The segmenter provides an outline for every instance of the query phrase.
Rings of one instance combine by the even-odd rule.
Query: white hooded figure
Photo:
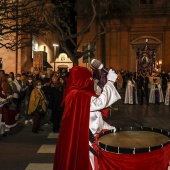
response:
[[[160,84],[159,84],[157,79],[152,80],[154,81],[152,85],[151,86],[149,98],[149,103],[160,104],[158,103],[164,102],[164,99],[162,89]]]
[[[136,83],[134,79],[134,76],[132,76],[127,82],[125,96],[124,103],[127,104],[138,104],[137,91],[137,87]]]
[[[107,108],[117,101],[117,100],[121,99],[121,97],[115,87],[114,84],[117,78],[117,75],[114,70],[110,69],[107,76],[107,81],[98,97],[93,96],[91,97],[90,108],[90,113],[89,128],[93,135],[95,136],[102,131],[102,129],[112,130],[115,132],[116,132],[116,128],[115,127],[110,125],[106,122],[103,120],[101,112],[102,109]],[[95,170],[95,163],[94,155],[93,153],[89,151],[89,155],[91,164],[92,166],[92,170]],[[92,144],[89,140],[89,145],[92,146]]]
[[[170,106],[170,80],[168,80],[166,91],[165,100],[165,105]]]

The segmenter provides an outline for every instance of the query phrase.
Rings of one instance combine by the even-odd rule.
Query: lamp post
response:
[[[53,59],[54,63],[54,72],[55,70],[55,65],[56,53],[56,47],[60,46],[57,44],[53,44],[54,50],[54,55]]]

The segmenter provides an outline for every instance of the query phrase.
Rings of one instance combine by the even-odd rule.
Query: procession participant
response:
[[[0,85],[2,82],[2,80],[5,76],[5,71],[4,70],[0,70]]]
[[[12,120],[12,124],[13,122],[12,126],[16,124],[17,120],[13,120],[12,118],[16,117],[15,116],[11,118],[8,113],[4,112],[9,110],[7,109],[5,109],[4,106],[5,104],[9,103],[9,100],[7,100],[12,98],[12,88],[11,90],[10,86],[7,81],[6,77],[4,77],[3,76],[2,81],[0,85],[0,137],[1,135],[5,136],[6,135],[5,131],[6,132],[10,130],[10,128],[6,126],[6,122],[8,126],[8,121],[10,121],[6,118],[9,118],[10,117],[10,120]]]
[[[170,79],[168,79],[166,91],[165,100],[165,105],[170,106]]]
[[[134,78],[134,75],[130,75],[128,80],[127,83],[126,87],[125,96],[124,103],[127,104],[138,104],[137,90],[137,86],[136,82]]]
[[[89,151],[89,146],[94,150],[94,145],[90,142],[89,137],[89,129],[94,136],[99,133],[104,129],[112,129],[116,131],[115,127],[111,126],[104,121],[102,117],[101,110],[109,106],[121,98],[114,86],[117,76],[113,70],[109,70],[107,78],[108,80],[103,89],[102,93],[98,97],[94,91],[94,82],[92,78],[92,74],[87,68],[78,66],[74,66],[71,70],[68,77],[65,92],[63,98],[63,102],[65,105],[61,126],[59,137],[57,141],[56,149],[55,154],[54,165],[53,170],[79,170],[77,169],[85,170],[97,170],[98,166],[96,163],[96,158],[93,153]]]
[[[158,83],[158,81],[155,77],[153,80],[153,84],[151,86],[149,98],[149,103],[151,103],[158,104],[158,105],[162,102],[164,102],[164,99],[162,89],[160,83]]]

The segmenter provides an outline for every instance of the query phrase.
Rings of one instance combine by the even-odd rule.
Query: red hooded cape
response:
[[[85,67],[76,66],[71,69],[68,79],[66,87],[63,101],[65,104],[65,109],[63,114],[62,123],[59,136],[57,143],[54,162],[54,170],[92,170],[89,158],[89,124],[90,106],[90,102],[91,96],[95,96],[94,87],[94,83],[92,79],[92,73]]]

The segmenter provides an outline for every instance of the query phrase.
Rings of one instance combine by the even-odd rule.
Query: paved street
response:
[[[38,134],[33,134],[31,131],[31,125],[24,125],[24,119],[20,119],[18,125],[5,137],[0,137],[0,170],[52,170],[55,148],[55,146],[58,134],[52,133],[52,126],[50,125],[43,126],[44,131],[43,131]],[[124,97],[124,90],[121,90],[120,93],[123,98],[112,105],[112,110],[109,117],[105,120],[109,123],[117,127],[142,126],[153,127],[162,129],[170,131],[170,107],[166,106],[162,103],[159,105],[150,104],[149,106],[145,105],[126,105],[123,103]]]
[[[147,104],[139,105],[141,104],[133,105],[125,104],[123,103],[124,99],[124,91],[121,90],[120,93],[122,97],[122,99],[120,100],[114,104],[113,103],[111,117],[110,117],[106,120],[111,124],[117,126],[115,127],[134,126],[139,126],[154,127],[159,129],[163,129],[169,131],[170,131],[170,108],[169,106],[165,106],[163,102],[159,105],[152,104],[146,105]]]

